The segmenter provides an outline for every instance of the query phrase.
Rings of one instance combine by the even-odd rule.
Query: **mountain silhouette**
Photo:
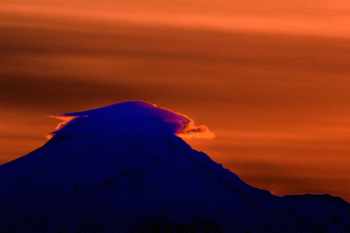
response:
[[[67,121],[59,126],[46,144],[34,151],[18,159],[0,166],[0,232],[7,233],[183,233],[350,233],[350,205],[341,199],[327,195],[273,196],[270,192],[250,186],[233,173],[214,161],[204,153],[192,149],[179,135],[211,134],[205,126],[197,126],[194,122],[184,115],[140,101],[129,101],[91,110],[66,114],[62,116]]]

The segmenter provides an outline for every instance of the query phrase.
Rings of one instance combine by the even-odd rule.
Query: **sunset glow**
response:
[[[101,106],[125,100],[140,99],[185,114],[189,122],[178,134],[197,149],[206,152],[250,183],[278,194],[303,193],[330,193],[350,200],[350,66],[350,2],[345,0],[291,1],[267,0],[262,4],[259,0],[237,1],[218,0],[140,1],[133,0],[116,2],[111,0],[90,1],[76,0],[71,1],[55,0],[2,0],[0,4],[0,26],[1,30],[0,49],[0,107],[0,163],[19,157],[47,141],[45,136],[55,128],[57,121],[46,116]],[[72,117],[58,118],[67,123]]]

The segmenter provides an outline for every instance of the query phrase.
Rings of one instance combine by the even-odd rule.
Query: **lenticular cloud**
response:
[[[56,131],[52,133],[51,137],[64,136],[81,137],[122,136],[127,135],[160,136],[164,134],[175,134],[180,137],[185,138],[213,138],[214,134],[205,125],[196,125],[194,121],[187,116],[158,106],[140,101],[130,101],[126,102],[122,102],[104,107],[86,111],[67,113],[63,115],[54,117],[63,121],[56,127]]]

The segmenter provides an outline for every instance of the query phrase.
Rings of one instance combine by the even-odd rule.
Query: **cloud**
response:
[[[178,28],[152,27],[119,23],[111,25],[106,23],[99,26],[90,22],[78,22],[70,24],[64,20],[58,22],[49,18],[39,21],[40,17],[30,17],[24,22],[13,16],[17,23],[13,24],[11,20],[5,18],[0,27],[5,33],[0,43],[2,69],[0,71],[0,105],[13,105],[31,109],[36,108],[58,111],[80,107],[87,102],[102,103],[125,99],[143,99],[148,101],[167,104],[206,101],[214,105],[218,102],[230,102],[245,109],[301,107],[308,110],[310,105],[324,109],[328,107],[333,108],[334,102],[341,103],[345,109],[348,103],[348,96],[346,88],[350,82],[345,77],[350,73],[346,62],[349,58],[348,40],[339,40],[323,38],[240,32],[231,33],[219,31],[208,31],[199,29],[183,30]]]
[[[198,125],[186,115],[180,114],[182,115],[177,115],[187,120],[186,124],[182,125],[182,129],[177,131],[177,135],[185,139],[195,138],[202,139],[211,139],[215,138],[215,134],[211,131],[210,131],[208,127],[204,125]]]
[[[77,109],[88,109],[92,106],[101,106],[124,99],[140,99],[188,113],[196,119],[201,119],[214,129],[219,138],[202,145],[215,144],[209,153],[218,155],[215,159],[229,157],[271,162],[280,161],[288,171],[297,177],[303,177],[299,170],[293,171],[284,158],[294,158],[304,162],[308,158],[307,169],[318,160],[318,167],[327,168],[330,175],[349,177],[345,171],[349,164],[348,149],[340,149],[329,151],[330,145],[348,148],[349,108],[349,71],[348,62],[350,58],[349,40],[330,37],[284,35],[276,31],[272,34],[242,31],[230,32],[190,28],[133,25],[120,21],[109,24],[93,20],[71,20],[63,18],[8,13],[1,16],[0,28],[2,32],[0,43],[0,104],[2,108],[1,121],[8,122],[4,112],[12,112],[18,123],[12,125],[4,124],[0,125],[0,134],[7,135],[1,127],[5,126],[13,131],[39,138],[54,127],[51,119],[41,119],[42,116]],[[300,140],[296,146],[303,142],[303,150],[290,148],[296,141],[292,141],[287,148],[284,141],[264,137],[248,138],[236,132],[251,132],[258,135],[297,133],[302,139],[309,135],[328,136],[320,150],[314,150],[316,145]],[[22,145],[34,145],[30,138],[18,139],[10,145],[9,140],[0,142],[0,154],[22,154],[29,150]],[[258,182],[275,183],[289,191],[300,191],[300,187],[290,182],[286,185],[269,178],[268,174],[254,174]],[[183,138],[204,136],[205,126],[187,124],[186,134],[178,133]],[[322,186],[317,184],[320,191],[333,192],[327,188],[333,183],[342,188],[344,181],[331,181]],[[309,130],[325,126],[345,129],[318,133]],[[348,188],[336,192],[349,198]],[[337,155],[337,161],[329,162],[333,155]],[[274,177],[281,176],[277,170],[273,170]],[[315,176],[321,176],[324,172],[314,171]],[[261,143],[269,139],[269,148]]]

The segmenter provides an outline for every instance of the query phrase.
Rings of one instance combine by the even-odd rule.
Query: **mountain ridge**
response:
[[[67,233],[85,233],[90,231],[110,233],[115,232],[121,233],[156,232],[155,228],[163,229],[157,232],[195,233],[213,232],[262,233],[295,233],[299,232],[312,233],[350,233],[350,204],[330,196],[313,195],[280,197],[246,184],[240,177],[214,161],[207,154],[195,150],[176,134],[187,133],[206,133],[208,129],[197,125],[186,116],[142,102],[128,102],[93,110],[67,114],[74,117],[55,132],[46,144],[25,156],[6,164],[0,166],[0,203],[2,207],[0,214],[3,220],[0,224],[0,232],[23,232],[34,233],[43,232],[54,233],[63,227]],[[191,130],[187,128],[191,122]]]

